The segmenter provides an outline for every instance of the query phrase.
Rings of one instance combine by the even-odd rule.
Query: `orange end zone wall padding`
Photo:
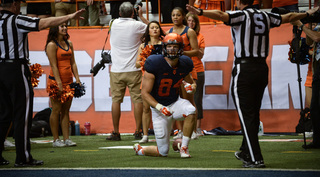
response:
[[[231,37],[230,27],[223,24],[216,25],[201,25],[201,32],[204,36],[207,49],[213,46],[218,46],[228,47],[228,49],[226,61],[205,61],[205,71],[214,70],[218,70],[223,72],[222,84],[214,85],[206,85],[205,90],[205,94],[221,94],[227,95],[228,101],[230,96],[229,90],[231,79],[231,74],[233,63],[233,45]],[[289,105],[288,109],[280,109],[274,108],[261,110],[260,116],[263,123],[265,132],[294,132],[299,119],[299,108],[294,108],[290,95],[288,99]],[[110,133],[113,129],[111,111],[95,111],[94,92],[92,88],[92,103],[86,111],[74,111],[70,113],[70,120],[79,120],[82,133],[84,130],[84,122],[91,122],[91,133]],[[101,50],[107,34],[107,29],[69,29],[70,39],[73,43],[75,51],[85,51],[94,60],[95,50]],[[224,108],[218,109],[204,110],[204,118],[202,121],[202,129],[209,130],[218,127],[222,127],[228,130],[240,130],[240,125],[237,113],[235,109]],[[288,41],[292,39],[292,25],[284,25],[271,30],[270,35],[270,51],[267,60],[269,67],[269,82],[268,89],[271,102],[272,89],[271,74],[273,68],[271,68],[271,57],[273,53],[273,45],[287,45]],[[34,32],[29,34],[29,47],[30,51],[44,51],[48,29],[40,32]],[[135,128],[135,123],[133,111],[122,111],[120,122],[120,133],[134,132]],[[49,97],[44,89],[35,89],[35,97]],[[90,85],[94,86],[94,78],[88,74],[83,77],[90,77],[92,82]],[[49,66],[44,66],[45,73],[49,75]],[[291,73],[292,77],[296,79],[296,73]],[[171,27],[162,27],[166,31]],[[106,49],[111,49],[108,43]],[[299,94],[291,91],[290,94]],[[111,104],[106,106],[111,108]],[[287,54],[288,51],[282,51]],[[94,62],[92,61],[91,69]],[[287,65],[291,65],[289,61]]]

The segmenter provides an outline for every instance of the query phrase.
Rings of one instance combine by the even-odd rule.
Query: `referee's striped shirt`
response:
[[[269,32],[271,28],[280,26],[282,21],[282,17],[278,14],[262,11],[248,7],[247,7],[242,10],[228,12],[229,16],[229,22],[224,24],[231,26],[232,37],[234,45],[234,55],[236,59],[245,58],[265,58],[268,56],[269,48]]]
[[[28,59],[29,55],[28,40],[28,33],[32,31],[39,31],[39,18],[33,18],[21,15],[16,15],[11,12],[7,11],[1,11],[0,16],[0,27],[1,25],[0,32],[0,59]]]

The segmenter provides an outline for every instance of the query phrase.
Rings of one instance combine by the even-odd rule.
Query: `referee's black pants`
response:
[[[314,71],[313,77],[312,88],[312,96],[310,110],[311,117],[313,129],[313,144],[318,147],[320,147],[320,61],[313,61],[318,63]]]
[[[233,69],[232,74],[233,78],[232,83],[232,95],[235,105],[237,109],[243,133],[243,138],[242,145],[240,149],[242,152],[250,156],[252,162],[263,160],[259,144],[258,135],[260,120],[260,109],[264,91],[267,85],[268,81],[268,67],[264,59],[263,62],[236,63]]]
[[[0,62],[0,142],[1,158],[4,147],[4,141],[9,127],[12,121],[13,125],[16,149],[16,159],[15,163],[25,163],[33,160],[30,151],[30,144],[29,131],[31,127],[32,114],[33,108],[33,89],[30,80],[30,76],[31,76],[29,68],[26,63],[17,62],[9,63],[4,62]]]

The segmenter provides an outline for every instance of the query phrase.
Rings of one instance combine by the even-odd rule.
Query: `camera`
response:
[[[134,8],[138,11],[139,10],[139,6],[143,7],[141,6],[143,6],[142,1],[143,0],[137,0],[135,4],[134,3]]]
[[[310,46],[306,44],[306,38],[301,38],[300,40],[296,38],[294,38],[291,43],[290,46],[289,55],[289,59],[291,63],[296,63],[302,65],[307,64],[311,61],[311,57],[309,53]],[[299,48],[299,53],[297,53],[297,48]],[[299,45],[297,46],[296,44],[298,43]]]
[[[109,64],[112,63],[111,57],[110,53],[112,52],[109,51],[102,51],[101,56],[102,59],[90,70],[90,73],[93,73],[93,77],[94,76],[98,73],[101,68],[103,69],[105,68],[105,64]]]

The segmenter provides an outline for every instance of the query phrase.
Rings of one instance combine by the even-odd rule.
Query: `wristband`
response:
[[[156,109],[160,111],[160,109],[164,106],[162,104],[158,103],[155,107]]]
[[[200,12],[198,15],[198,16],[202,16],[203,14],[203,9],[199,8]]]

